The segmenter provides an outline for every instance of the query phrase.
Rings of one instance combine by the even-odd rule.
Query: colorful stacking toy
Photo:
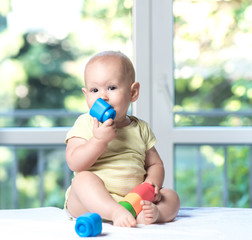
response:
[[[98,121],[103,123],[104,122],[110,118],[112,118],[114,120],[116,116],[116,112],[111,105],[110,106],[107,102],[100,98],[98,98],[90,110],[90,115],[98,119]]]
[[[152,202],[154,199],[155,192],[154,190],[154,186],[148,183],[143,183],[138,185],[133,189],[133,190],[124,197],[122,201],[121,201],[118,203],[127,209],[127,210],[131,212],[132,215],[136,218],[137,215],[142,211],[142,207],[139,203],[143,200],[147,200]]]
[[[102,232],[102,219],[99,214],[87,212],[87,213],[84,214],[77,218],[75,226],[75,230],[77,234],[81,237],[94,237],[98,235]]]

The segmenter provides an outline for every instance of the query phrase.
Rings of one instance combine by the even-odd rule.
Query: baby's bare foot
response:
[[[156,222],[159,216],[159,211],[156,205],[153,203],[149,201],[143,200],[142,202],[141,200],[142,209],[143,209],[140,213],[137,218],[137,223],[141,224],[145,224],[148,225],[153,223]]]
[[[122,206],[120,204],[117,209],[116,208],[113,214],[113,219],[112,217],[113,224],[114,226],[127,227],[135,227],[136,225],[136,220],[130,212]]]

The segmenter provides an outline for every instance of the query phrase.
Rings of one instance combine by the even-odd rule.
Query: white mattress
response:
[[[179,240],[183,239],[204,240],[212,239],[211,240],[225,239],[229,240],[252,239],[252,209],[222,208],[182,208],[174,222],[164,224],[140,225],[134,228],[125,228],[115,227],[109,223],[103,223],[103,227],[102,234],[96,237],[96,239],[115,239],[113,240],[124,239],[130,240],[137,239],[144,239],[148,240],[163,239]],[[69,220],[64,210],[58,208],[48,207],[46,208],[25,209],[17,210],[0,210],[0,240],[24,239],[65,240],[81,239],[76,233],[74,227],[76,222]]]

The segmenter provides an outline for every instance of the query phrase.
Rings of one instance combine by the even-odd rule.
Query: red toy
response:
[[[118,202],[133,214],[134,218],[135,217],[142,211],[142,207],[139,203],[143,200],[147,200],[152,202],[154,200],[155,192],[154,186],[148,183],[143,183],[138,185],[133,189],[133,190],[124,197],[122,201]]]

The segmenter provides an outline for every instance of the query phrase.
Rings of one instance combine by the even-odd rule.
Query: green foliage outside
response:
[[[0,200],[0,208],[23,208],[40,207],[42,202],[42,206],[50,206],[63,207],[65,190],[69,186],[71,179],[71,174],[66,165],[65,158],[65,146],[60,147],[57,146],[53,147],[43,147],[38,149],[34,148],[29,149],[20,147],[16,148],[0,147],[1,158],[0,163],[0,177],[1,181],[0,188],[1,195]],[[44,156],[40,156],[41,162],[37,162],[41,153]],[[17,189],[16,193],[13,185],[16,184]],[[40,172],[39,168],[43,168],[43,171]],[[15,180],[15,174],[17,175]]]
[[[175,117],[175,122],[176,126],[252,126],[252,114],[251,110],[252,100],[252,75],[250,70],[252,62],[251,54],[252,24],[252,20],[251,16],[252,10],[251,1],[247,0],[221,1],[194,1],[174,0],[174,29],[175,83],[176,92],[175,97],[175,112],[178,112]],[[182,114],[187,111],[191,114]]]
[[[250,207],[249,173],[250,165],[250,157],[251,147],[246,145],[224,146],[212,146],[208,145],[190,146],[181,146],[183,145],[175,147],[175,160],[176,170],[175,174],[176,184],[176,189],[181,199],[182,206],[198,206],[213,207],[217,206],[236,207]],[[224,194],[226,186],[227,188],[227,192],[226,201]],[[226,156],[226,165],[225,162],[225,154]]]
[[[85,103],[85,98],[81,90],[84,86],[83,73],[86,61],[94,54],[100,51],[109,50],[120,50],[132,58],[132,48],[131,35],[132,31],[131,22],[131,17],[132,1],[126,0],[115,1],[115,0],[104,1],[98,0],[93,1],[89,0],[83,0],[82,8],[78,28],[74,27],[64,37],[51,34],[44,30],[36,30],[25,32],[19,32],[18,29],[13,29],[6,25],[7,17],[11,10],[11,0],[2,0],[0,7],[0,13],[1,19],[6,19],[2,23],[1,27],[0,38],[1,51],[0,56],[0,82],[1,86],[0,101],[0,127],[24,127],[22,126],[36,127],[71,126],[76,118],[76,114],[71,117],[67,117],[69,112],[81,113],[87,111],[87,107]],[[18,111],[31,110],[35,110],[38,112],[29,118],[17,116],[5,117],[4,113],[12,110]],[[62,110],[62,116],[58,117],[50,116],[50,110],[54,111],[55,109]],[[49,111],[43,115],[42,109]],[[59,24],[59,29],[64,27]],[[57,16],[56,8],[55,10],[55,16]]]

